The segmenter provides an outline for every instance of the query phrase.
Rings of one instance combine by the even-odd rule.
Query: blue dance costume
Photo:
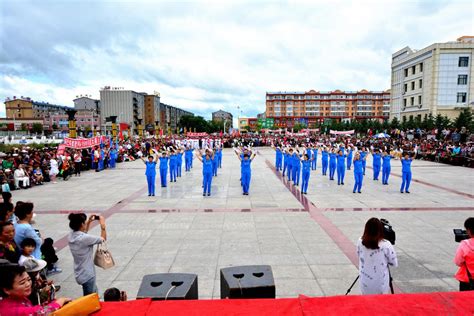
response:
[[[209,159],[204,156],[202,157],[203,169],[203,195],[207,195],[209,196],[211,192],[211,188],[213,173],[212,159],[210,157]]]
[[[343,186],[344,184],[345,170],[346,168],[345,163],[346,159],[346,155],[344,154],[342,155],[338,155],[337,158],[337,171],[338,185],[342,184]]]
[[[167,186],[167,176],[168,164],[169,158],[167,157],[161,157],[159,158],[160,162],[160,178],[162,188]]]
[[[372,154],[373,160],[373,180],[378,180],[379,175],[381,168],[381,155],[378,153],[374,153]]]
[[[330,153],[329,156],[329,176],[330,180],[334,180],[334,175],[336,170],[336,166],[337,154],[335,153]]]
[[[277,172],[282,170],[282,160],[283,156],[282,152],[280,148],[277,148],[275,149],[276,153],[276,160],[275,164]]]
[[[249,191],[251,176],[251,159],[247,158],[249,159],[242,159],[241,164],[241,179],[242,184],[243,192],[244,195],[248,195]]]
[[[402,165],[402,182],[400,190],[402,194],[404,190],[407,193],[411,193],[409,192],[409,188],[411,181],[412,175],[411,168],[412,158],[404,159],[403,157],[401,161]]]
[[[299,157],[297,153],[294,153],[293,156],[292,175],[292,180],[294,185],[299,185],[300,176],[301,164]]]
[[[312,170],[316,170],[317,168],[317,160],[318,150],[319,149],[315,148],[313,150],[313,159],[311,161],[311,168]],[[311,159],[311,156],[310,157]]]
[[[353,193],[357,192],[356,191],[361,194],[361,190],[363,181],[363,162],[360,158],[359,160],[355,160],[353,161],[354,169],[354,177],[355,181],[353,189]]]
[[[391,170],[391,160],[392,156],[388,155],[386,155],[382,157],[382,184],[387,185],[388,185],[388,181]]]
[[[312,160],[303,160],[302,163],[302,183],[301,192],[306,195],[309,182]]]
[[[364,151],[361,151],[360,154],[360,159],[362,162],[363,171],[363,175],[365,175],[366,166],[366,162],[365,157],[366,157],[368,153]]]
[[[177,164],[177,156],[176,154],[172,154],[169,158],[169,164],[170,178],[170,182],[176,182],[176,178],[177,168],[176,170]]]
[[[323,150],[322,153],[322,175],[326,175],[327,174],[328,162],[329,153],[325,150]]]
[[[350,149],[347,155],[347,170],[351,170],[351,166],[353,158],[353,151],[354,150]]]
[[[148,189],[148,196],[154,196],[155,194],[155,188],[156,168],[156,161],[145,161],[146,169],[145,174],[147,179]]]

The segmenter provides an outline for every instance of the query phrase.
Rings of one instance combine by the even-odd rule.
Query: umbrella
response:
[[[374,134],[374,138],[390,138],[390,136],[388,134],[384,133],[380,133],[375,135]]]

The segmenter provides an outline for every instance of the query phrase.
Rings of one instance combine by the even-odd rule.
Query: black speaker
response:
[[[144,276],[136,298],[139,299],[146,298],[150,298],[153,300],[183,300],[198,299],[198,278],[196,274],[178,273],[160,273],[158,274],[152,274]]]
[[[220,269],[221,299],[228,298],[234,299],[235,298],[275,298],[276,292],[272,270],[269,265],[256,265],[252,266],[239,266]]]

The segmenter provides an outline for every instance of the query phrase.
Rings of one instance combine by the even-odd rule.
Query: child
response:
[[[57,261],[58,263],[58,258],[56,254],[56,252],[53,245],[53,239],[49,238],[45,238],[43,243],[41,247],[41,251],[43,258],[47,263],[47,275],[50,275],[63,272],[62,271],[62,270],[56,266]]]
[[[23,266],[26,260],[29,259],[34,258],[32,254],[34,251],[36,247],[36,242],[34,239],[30,238],[24,238],[20,245],[22,253],[18,262],[19,266]]]
[[[46,267],[47,263],[43,260],[34,258],[32,256],[25,259],[22,264],[30,277],[32,282],[31,295],[30,293],[29,299],[33,305],[45,304],[49,303],[55,299],[55,293],[60,290],[60,286],[55,286],[52,281],[48,281],[45,277],[41,275],[41,271]]]

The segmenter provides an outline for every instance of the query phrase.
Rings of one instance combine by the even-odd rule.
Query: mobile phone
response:
[[[99,216],[97,215],[93,215],[92,218],[92,220],[99,220]]]

